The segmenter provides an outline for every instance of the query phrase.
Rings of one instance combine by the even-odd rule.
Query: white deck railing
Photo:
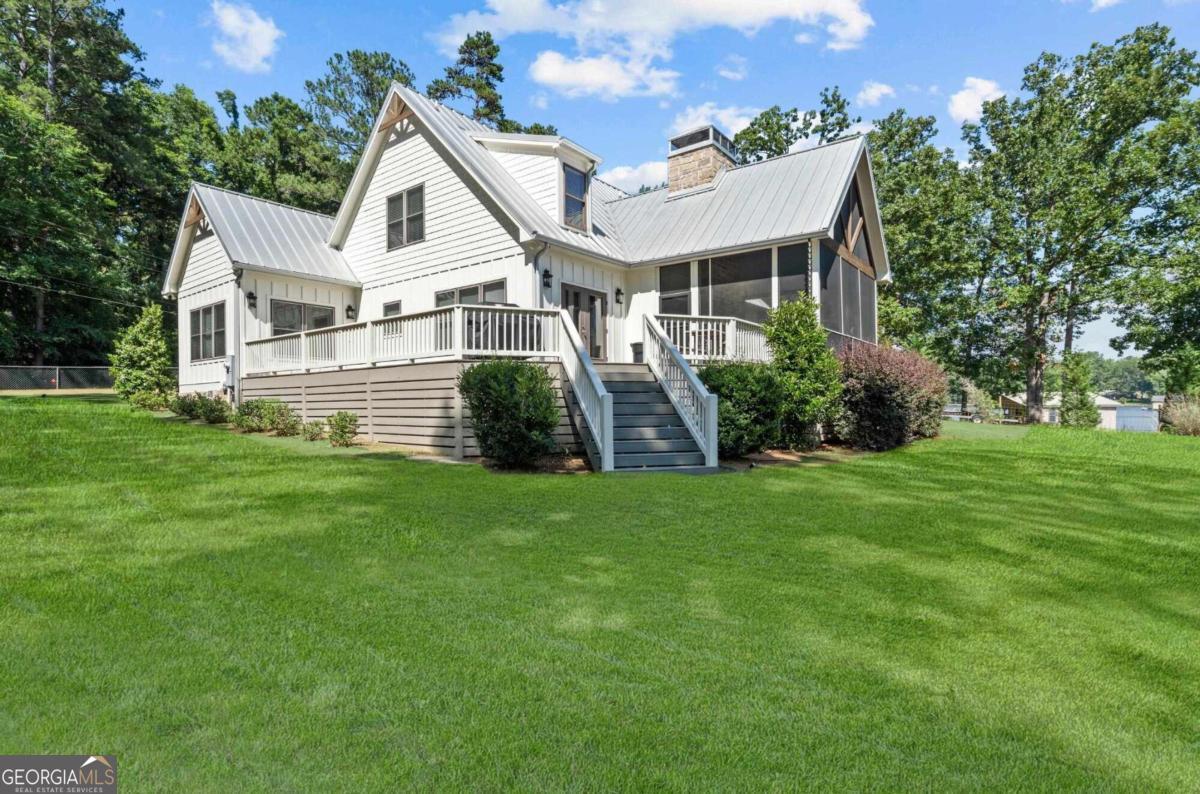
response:
[[[705,465],[710,468],[718,466],[717,429],[717,396],[708,391],[656,318],[648,313],[644,318],[643,356],[660,382],[664,390],[705,456]]]
[[[467,357],[513,357],[558,360],[562,365],[595,444],[603,472],[613,469],[613,423],[612,398],[603,385],[569,315],[563,310],[538,310],[493,306],[470,306],[458,305],[414,314],[271,337],[247,342],[245,375],[282,374],[408,362],[461,359]]]
[[[673,345],[690,361],[769,361],[770,357],[763,326],[739,318],[677,315],[657,315],[656,319]]]

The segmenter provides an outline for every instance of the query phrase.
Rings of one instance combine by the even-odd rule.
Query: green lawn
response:
[[[1200,776],[1200,441],[1162,436],[961,425],[906,449],[821,467],[769,468],[711,477],[520,475],[371,454],[298,454],[299,443],[271,443],[82,399],[0,400],[0,753],[116,753],[124,790],[527,789],[880,789],[1197,790]]]

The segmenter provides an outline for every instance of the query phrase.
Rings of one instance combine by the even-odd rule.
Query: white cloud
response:
[[[860,106],[871,107],[878,106],[885,97],[894,97],[896,93],[893,87],[887,84],[875,81],[866,81],[855,97],[855,103]]]
[[[667,181],[668,167],[665,160],[646,162],[636,166],[618,166],[603,172],[599,174],[599,178],[630,193],[635,193],[642,185],[655,186]]]
[[[240,5],[219,0],[212,0],[211,7],[213,19],[219,32],[212,40],[212,50],[229,66],[240,71],[251,73],[268,73],[271,68],[270,58],[275,54],[279,39],[285,35],[275,24],[272,18],[264,18],[248,5]]]
[[[948,112],[955,121],[961,124],[967,122],[978,122],[981,118],[983,102],[994,100],[1004,96],[1004,92],[995,81],[976,77],[967,77],[964,82],[964,87],[950,97],[948,105]]]
[[[1089,11],[1095,12],[1109,8],[1118,5],[1125,0],[1091,0]],[[1070,4],[1077,2],[1077,0],[1062,0],[1063,3]],[[1169,0],[1167,4],[1171,4]]]
[[[760,108],[736,106],[720,106],[710,101],[697,106],[689,106],[675,116],[669,134],[674,135],[687,130],[713,123],[730,136],[735,135],[747,126],[761,112]]]
[[[538,83],[554,89],[569,97],[596,96],[609,102],[625,96],[674,94],[679,72],[651,67],[648,61],[643,59],[624,61],[610,55],[567,57],[556,51],[549,50],[539,53],[529,69],[530,76]]]
[[[716,68],[717,74],[726,79],[733,81],[740,81],[746,78],[748,74],[747,58],[734,54],[730,54]]]
[[[648,4],[643,0],[564,0],[556,4],[553,0],[484,0],[484,8],[454,15],[433,36],[444,53],[451,56],[466,35],[477,30],[490,30],[497,39],[532,33],[550,34],[574,41],[576,51],[572,56],[551,50],[541,52],[530,71],[533,79],[570,96],[597,95],[612,99],[632,95],[667,95],[675,93],[678,74],[661,65],[672,58],[672,44],[678,35],[714,27],[732,28],[748,35],[776,22],[786,21],[825,29],[827,49],[844,50],[860,47],[874,23],[861,0],[660,0]],[[594,68],[603,72],[599,77],[588,73]]]
[[[530,99],[532,105],[536,108],[543,110],[548,109],[549,101],[547,96],[544,92],[539,92]]]
[[[815,41],[815,37],[810,33],[802,32],[796,34],[794,37],[794,41],[798,44],[805,45],[813,43]]]

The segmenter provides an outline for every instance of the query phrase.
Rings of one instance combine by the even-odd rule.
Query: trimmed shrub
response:
[[[301,427],[301,433],[305,441],[317,441],[321,439],[324,434],[324,424],[318,421],[310,421],[305,423]]]
[[[1163,407],[1161,418],[1164,430],[1172,434],[1190,436],[1200,436],[1200,398],[1192,397],[1171,397]]]
[[[778,445],[782,434],[782,416],[781,409],[785,402],[783,379],[776,369],[766,364],[743,362],[706,365],[697,373],[707,388],[718,396],[718,453],[723,458],[741,457]]]
[[[197,395],[197,414],[199,418],[210,424],[221,424],[229,422],[233,416],[229,403],[220,398],[203,395]]]
[[[138,319],[118,335],[114,351],[109,357],[115,392],[140,407],[159,408],[167,405],[176,390],[176,379],[173,369],[172,355],[164,331],[164,317],[161,305],[154,304],[144,308]]]
[[[278,401],[272,408],[270,419],[270,427],[277,436],[286,437],[299,435],[301,428],[301,420],[294,410],[285,403]]]
[[[355,412],[340,411],[327,417],[326,422],[328,429],[328,437],[332,447],[351,447],[357,434],[358,422],[358,416]]]
[[[178,394],[171,399],[168,405],[169,410],[177,415],[191,419],[196,419],[200,418],[200,408],[199,395],[192,393]]]
[[[893,448],[917,439],[937,436],[948,391],[946,374],[936,364],[916,353],[862,344],[848,346],[840,356],[843,384],[841,414],[836,423],[838,435],[849,444],[859,449],[884,450]]]
[[[1062,390],[1060,414],[1060,422],[1063,426],[1093,429],[1099,425],[1101,417],[1092,394],[1093,371],[1089,358],[1081,354],[1073,353],[1065,356],[1062,368]]]
[[[493,360],[476,364],[461,372],[458,381],[458,389],[469,409],[474,430],[482,455],[504,467],[526,467],[558,449],[552,435],[560,416],[552,379],[544,367],[528,362],[505,360]]]
[[[237,407],[234,413],[232,422],[236,428],[244,432],[264,432],[269,429],[267,400],[257,399],[243,400]]]
[[[837,358],[829,348],[826,332],[819,323],[816,303],[809,297],[803,296],[798,300],[785,302],[770,312],[764,331],[772,356],[772,366],[777,370],[783,391],[781,404],[782,442],[792,449],[813,449],[820,443],[819,426],[833,420],[838,413],[841,383]]]

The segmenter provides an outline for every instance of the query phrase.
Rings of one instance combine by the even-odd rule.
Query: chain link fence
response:
[[[107,367],[99,366],[56,367],[52,366],[0,366],[0,391],[90,389],[112,388],[113,384],[111,373]]]

